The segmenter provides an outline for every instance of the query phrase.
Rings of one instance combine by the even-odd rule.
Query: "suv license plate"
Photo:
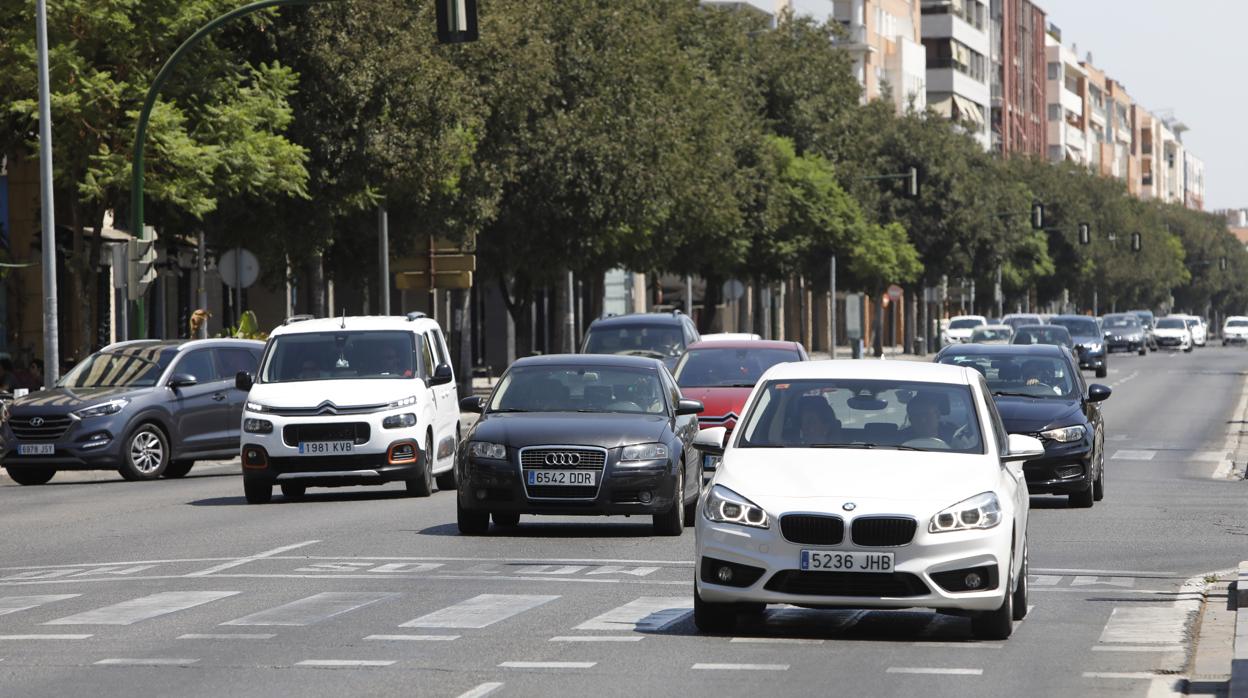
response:
[[[299,453],[310,455],[324,455],[347,454],[353,451],[354,443],[351,441],[316,441],[312,442],[299,442]]]
[[[19,455],[54,455],[55,451],[55,444],[19,444],[18,449]]]
[[[562,470],[528,470],[527,475],[527,484],[531,486],[537,485],[544,486],[594,486],[596,482],[596,471]]]
[[[800,569],[804,571],[861,572],[891,573],[893,569],[894,553],[835,552],[816,550],[802,550],[800,554]]]

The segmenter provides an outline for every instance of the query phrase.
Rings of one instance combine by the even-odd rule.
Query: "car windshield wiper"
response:
[[[870,443],[821,443],[805,445],[809,448],[833,448],[856,449],[885,449],[890,450],[921,451],[926,450],[910,446],[900,445],[893,445]]]
[[[498,408],[489,411],[492,413],[513,413],[528,412],[529,410],[521,408],[509,407],[504,408]]]
[[[992,391],[994,396],[1024,397],[1040,397],[1030,393],[1015,392],[1009,391]]]

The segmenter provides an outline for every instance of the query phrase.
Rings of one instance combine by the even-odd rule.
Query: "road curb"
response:
[[[1235,589],[1232,597],[1235,601],[1236,613],[1235,632],[1231,673],[1228,690],[1228,695],[1233,698],[1248,698],[1248,611],[1248,585],[1248,560],[1239,564]]]

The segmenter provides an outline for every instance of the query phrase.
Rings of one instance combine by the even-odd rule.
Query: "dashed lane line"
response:
[[[458,698],[483,698],[503,686],[503,682],[487,682],[479,685],[459,695]]]
[[[21,635],[0,635],[0,640],[11,641],[30,641],[53,640],[80,640],[92,638],[93,634],[23,634]]]
[[[548,661],[506,661],[497,665],[502,668],[533,669],[587,669],[596,666],[597,662]]]
[[[273,557],[282,553],[321,542],[320,540],[311,540],[279,547],[271,550],[223,563],[198,571],[189,573],[183,576],[190,577],[197,577],[208,576],[226,570],[241,566],[257,560]]]
[[[443,641],[453,641],[459,639],[460,635],[423,635],[401,634],[377,634],[364,637],[365,641],[415,641],[419,642],[428,641],[436,642]]]
[[[385,667],[393,665],[397,662],[393,660],[351,660],[329,659],[317,659],[315,660],[303,660],[295,664],[294,666],[320,668],[351,668],[374,667]]]
[[[550,642],[635,642],[643,640],[645,636],[639,635],[629,635],[625,636],[556,636],[549,639]]]
[[[200,659],[190,658],[107,658],[94,662],[94,665],[105,666],[188,666],[197,663]]]
[[[975,668],[955,668],[933,667],[888,667],[885,673],[893,674],[947,675],[970,676],[979,676],[983,674],[983,670]]]
[[[266,640],[273,639],[277,635],[270,633],[189,633],[178,636],[177,639],[182,640],[223,640],[227,641],[244,640]]]
[[[746,664],[724,663],[694,663],[691,668],[695,670],[722,671],[787,671],[791,666],[787,664]]]
[[[804,645],[820,645],[824,643],[823,639],[803,638],[767,637],[734,637],[730,639],[730,643],[761,644],[781,644]]]

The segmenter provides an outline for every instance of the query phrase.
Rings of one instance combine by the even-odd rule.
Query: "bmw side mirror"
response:
[[[1087,401],[1092,402],[1100,402],[1109,398],[1112,393],[1112,389],[1107,386],[1099,384],[1093,384],[1089,386],[1089,389]]]
[[[1009,434],[1008,439],[1008,452],[1001,455],[1001,461],[1007,463],[1024,461],[1042,457],[1045,453],[1044,446],[1040,440],[1031,436],[1019,434]]]
[[[171,376],[167,382],[167,386],[174,389],[193,386],[198,384],[198,380],[194,375],[186,373],[176,373]]]
[[[721,455],[724,450],[727,433],[726,427],[710,427],[699,431],[695,437],[693,443],[694,447],[705,453],[716,455]]]
[[[476,413],[479,414],[483,412],[484,408],[484,401],[482,397],[478,396],[471,396],[463,398],[459,402],[460,412]]]
[[[235,375],[235,388],[243,392],[249,392],[254,384],[254,378],[249,372],[241,371]]]
[[[677,415],[701,414],[704,410],[704,405],[701,401],[689,399],[680,399],[677,405],[676,412]]]
[[[444,385],[452,382],[454,377],[452,369],[450,365],[444,363],[437,366],[434,371],[433,375],[429,381],[430,385]]]

